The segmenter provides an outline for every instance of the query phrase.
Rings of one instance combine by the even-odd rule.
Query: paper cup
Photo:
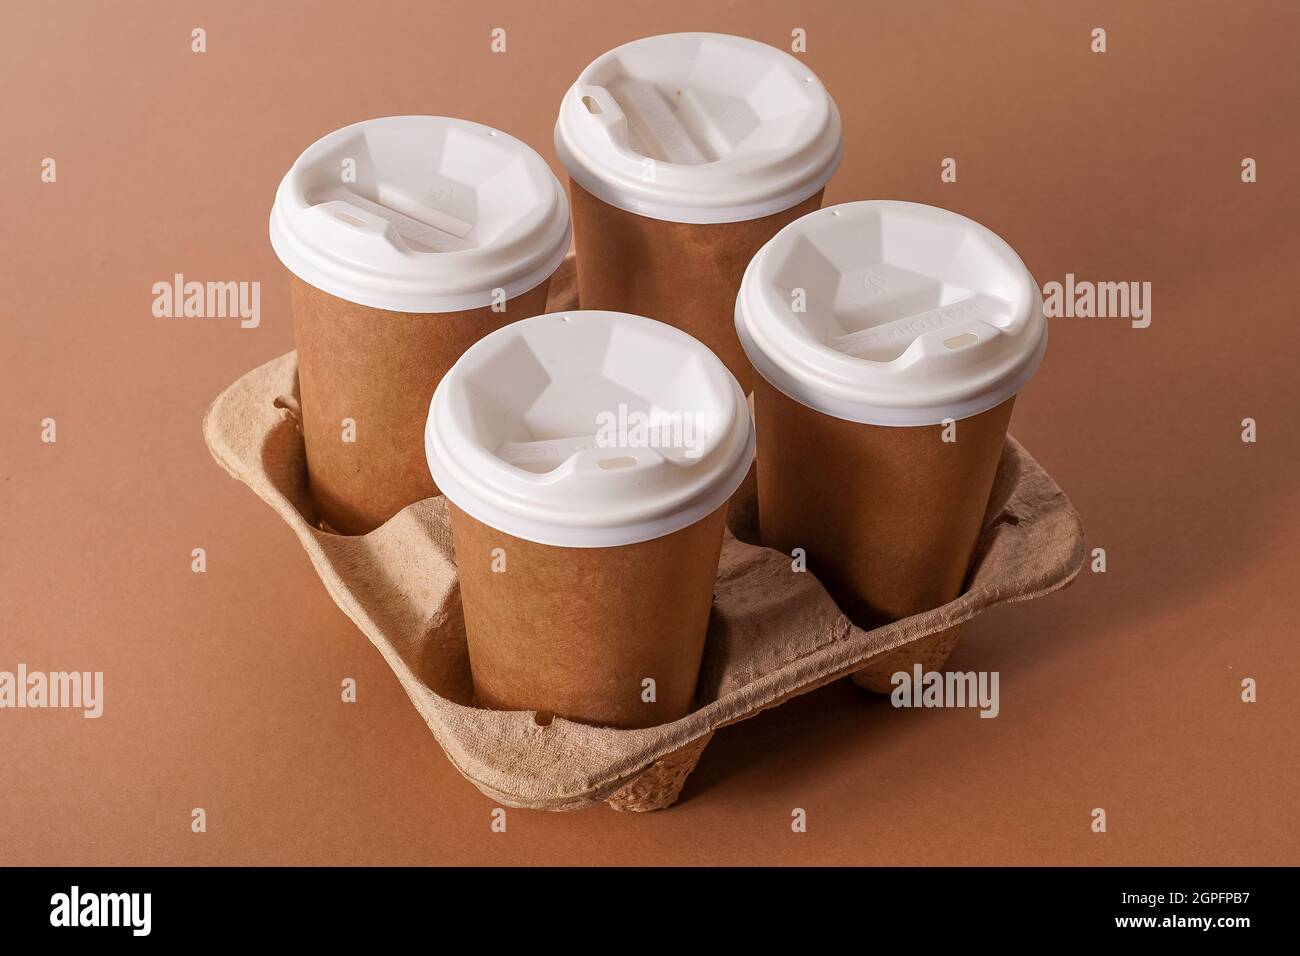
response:
[[[487,708],[543,712],[602,726],[641,727],[676,720],[692,709],[729,498],[746,474],[753,456],[753,430],[740,387],[715,355],[685,333],[646,318],[611,312],[577,311],[525,319],[490,334],[468,350],[440,382],[430,404],[425,446],[430,472],[449,502],[476,701]]]
[[[350,535],[368,532],[411,503],[438,493],[424,462],[422,437],[429,400],[439,379],[471,344],[502,325],[545,311],[548,282],[570,244],[569,213],[564,191],[543,160],[520,140],[480,124],[440,117],[404,116],[366,121],[331,133],[304,151],[280,184],[269,225],[273,247],[290,273],[303,425],[310,485],[326,527]]]
[[[725,505],[692,525],[651,541],[609,548],[566,548],[541,544],[506,534],[453,507],[451,513],[476,703],[484,708],[549,712],[587,723],[617,727],[655,726],[680,718],[692,708],[711,607],[726,514]],[[647,677],[655,680],[654,700],[643,700]],[[495,555],[504,555],[505,572],[494,571]]]
[[[755,405],[760,533],[766,545],[806,557],[807,564],[854,622],[868,629],[948,603],[961,593],[981,527],[1016,394],[1037,368],[1045,348],[1047,331],[1037,284],[1011,248],[987,228],[949,211],[903,202],[861,202],[819,210],[784,229],[758,254],[747,271],[735,311],[738,334],[756,370]],[[942,665],[957,638],[955,629],[926,638],[878,661],[857,679],[874,690],[888,691],[892,674],[920,662],[928,670]]]
[[[686,33],[640,39],[604,54],[585,69],[563,99],[555,133],[557,153],[569,172],[578,256],[579,299],[584,308],[619,310],[649,316],[685,330],[713,349],[748,392],[751,373],[735,335],[732,318],[736,293],[749,259],[782,227],[820,206],[824,186],[838,166],[842,152],[840,119],[834,103],[813,73],[792,56],[756,41],[718,34]]]

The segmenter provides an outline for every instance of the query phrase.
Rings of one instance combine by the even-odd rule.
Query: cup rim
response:
[[[733,375],[707,347],[679,329],[641,316],[598,310],[573,310],[537,316],[504,326],[475,343],[440,380],[431,399],[424,432],[425,456],[432,479],[449,501],[481,522],[518,538],[552,546],[586,548],[623,546],[660,538],[695,523],[725,503],[742,483],[754,459],[754,427],[743,392]],[[634,463],[614,453],[608,457],[619,473],[605,473],[599,445],[583,438],[587,424],[570,439],[556,436],[557,419],[542,413],[547,422],[538,433],[542,447],[560,443],[549,468],[533,471],[507,459],[499,451],[535,413],[538,396],[570,374],[589,385],[593,368],[603,377],[654,359],[646,357],[659,347],[661,359],[689,371],[685,391],[699,401],[713,423],[697,458],[650,450]],[[616,377],[605,397],[635,393],[651,409],[669,408],[671,391],[651,396],[634,392],[633,385],[647,383],[645,375],[629,380]],[[565,401],[584,423],[602,409],[572,406],[572,387]],[[501,422],[492,425],[482,409],[496,410]]]
[[[752,366],[765,381],[789,397],[824,414],[858,423],[889,426],[923,426],[968,418],[996,406],[1017,394],[1035,373],[1045,355],[1048,333],[1040,289],[1018,255],[1003,239],[978,222],[937,206],[891,200],[868,200],[826,207],[808,214],[783,228],[759,250],[746,269],[735,303],[735,331]],[[943,231],[956,231],[982,245],[999,281],[1012,299],[1000,303],[1008,308],[1002,322],[954,321],[942,315],[949,309],[959,309],[961,302],[931,309],[932,327],[924,325],[897,358],[871,358],[833,347],[792,317],[792,307],[777,294],[777,272],[786,268],[800,241],[823,254],[809,236],[828,244],[840,286],[831,291],[836,304],[845,276],[861,268],[871,269],[875,262],[853,260],[865,242],[844,242],[844,235],[860,221],[878,227],[890,215],[908,222],[910,229],[935,239],[934,247],[941,250]],[[953,356],[931,340],[964,336],[967,326],[979,330],[976,348]],[[934,253],[935,273],[909,278],[938,281],[947,265],[941,252]],[[916,317],[906,311],[885,323],[910,325]],[[986,291],[975,281],[967,291],[980,296]],[[926,244],[913,242],[913,248],[928,249]]]
[[[556,153],[574,182],[607,204],[647,218],[692,224],[730,223],[760,218],[786,210],[822,190],[839,167],[843,154],[842,124],[836,104],[814,72],[789,53],[756,40],[721,33],[685,32],[640,38],[605,52],[586,66],[562,99],[554,133]],[[626,121],[595,121],[585,102],[598,93],[620,117],[623,111],[611,94],[593,80],[620,57],[658,46],[667,47],[714,42],[721,51],[735,50],[748,57],[760,56],[769,60],[773,71],[783,71],[805,102],[801,127],[782,147],[755,151],[739,143],[731,153],[703,162],[687,163],[643,157],[627,143]],[[656,170],[650,180],[644,175],[647,162]]]
[[[534,150],[510,134],[475,122],[442,116],[406,115],[369,119],[334,130],[312,143],[295,160],[280,182],[268,220],[270,243],[285,268],[309,284],[340,299],[380,310],[408,313],[445,313],[471,310],[514,298],[541,284],[558,269],[573,238],[567,194],[546,163]],[[357,139],[368,157],[372,134],[387,146],[385,155],[399,170],[405,154],[415,148],[485,152],[495,157],[507,157],[498,169],[527,183],[532,204],[514,212],[489,241],[456,248],[433,250],[412,245],[406,233],[415,228],[454,245],[454,239],[415,217],[424,213],[396,212],[343,186],[344,196],[319,195],[326,165],[338,159],[334,151]],[[458,225],[471,231],[482,227],[482,220]],[[479,186],[492,183],[490,174]]]

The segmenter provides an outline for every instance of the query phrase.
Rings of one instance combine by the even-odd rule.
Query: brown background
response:
[[[0,863],[1298,863],[1296,571],[1300,516],[1295,306],[1300,15],[1290,3],[713,3],[690,0],[628,5],[585,2],[529,3],[24,4],[6,12],[0,32],[0,237],[0,668],[105,670],[106,715],[96,722],[69,711],[0,711]],[[845,120],[846,158],[826,200],[890,197],[937,203],[982,220],[1016,246],[1038,278],[1153,281],[1154,324],[1141,331],[1120,320],[1054,320],[1047,361],[1018,403],[1012,429],[1071,496],[1110,569],[1040,602],[996,610],[971,625],[951,664],[1002,672],[1002,716],[983,721],[972,711],[899,711],[844,681],[717,734],[677,808],[654,815],[509,813],[507,834],[489,832],[490,803],[452,770],[382,660],[329,600],[286,526],[211,461],[200,437],[201,413],[225,384],[292,347],[287,282],[265,236],[275,184],[300,150],[326,131],[369,116],[446,112],[514,132],[553,160],[551,129],[561,93],[595,54],[633,37],[686,29],[738,32],[787,48],[792,27],[808,30],[808,61],[838,100]],[[261,280],[263,324],[153,318],[151,285],[177,272],[192,280]],[[1259,680],[1259,703],[1239,702],[1241,677]],[[489,30],[507,28],[508,54],[489,53]],[[959,182],[940,184],[939,161],[957,157]],[[1089,52],[1092,27],[1108,29],[1109,53]],[[1259,420],[1259,444],[1239,441],[1244,416]],[[808,810],[808,833],[789,832],[791,807]],[[1091,808],[1108,810],[1109,833],[1090,833]],[[1259,183],[1239,181],[1244,156],[1259,160]],[[38,440],[43,417],[58,419],[58,444]],[[359,703],[339,702],[341,679],[358,680]],[[207,548],[208,573],[190,573],[191,548]],[[193,26],[207,28],[208,53],[189,52]],[[208,810],[208,833],[190,833],[190,809]],[[57,184],[39,181],[45,156],[58,160]]]

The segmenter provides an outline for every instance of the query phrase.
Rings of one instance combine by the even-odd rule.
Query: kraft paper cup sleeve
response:
[[[571,181],[571,198],[579,256],[578,279],[583,308],[629,312],[673,324],[706,344],[724,363],[748,393],[753,372],[737,337],[733,319],[736,296],[744,271],[755,253],[784,226],[821,207],[822,190],[786,209],[757,219],[733,223],[691,224],[645,218],[605,203]]]
[[[216,461],[265,501],[294,531],[331,597],[378,649],[454,766],[488,797],[506,806],[555,810],[579,809],[602,801],[624,810],[654,810],[672,804],[713,731],[848,674],[891,650],[966,621],[995,604],[1031,599],[1067,586],[1083,565],[1085,543],[1078,516],[1060,489],[1014,439],[1007,439],[992,497],[1002,507],[986,522],[967,590],[949,605],[868,632],[852,627],[811,574],[791,574],[789,556],[748,544],[728,533],[724,542],[696,710],[669,725],[625,730],[588,726],[557,718],[542,726],[531,712],[487,711],[470,706],[470,681],[445,500],[433,497],[409,506],[372,533],[354,538],[328,534],[311,525],[302,440],[293,415],[297,360],[292,352],[245,375],[217,398],[204,418],[204,437]]]
[[[485,308],[459,312],[419,314],[384,312],[339,299],[291,276],[295,337],[298,347],[303,422],[312,488],[321,517],[327,526],[342,533],[360,534],[374,529],[410,502],[438,494],[424,461],[422,437],[429,399],[438,380],[474,342],[505,325],[545,311],[548,294],[547,281],[507,301],[504,312]],[[340,441],[339,426],[346,417],[356,422],[351,442]]]
[[[726,504],[687,526],[658,538],[616,548],[559,548],[519,539],[475,519],[451,502],[449,510],[458,563],[476,703],[504,710],[536,709],[597,726],[640,727],[674,721],[693,709],[726,516]],[[492,569],[493,553],[509,553],[512,573],[503,576]],[[641,680],[654,677],[657,689],[654,701],[643,700]]]

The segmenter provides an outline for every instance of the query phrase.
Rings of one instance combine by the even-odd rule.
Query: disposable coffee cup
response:
[[[472,346],[442,379],[431,400],[424,442],[430,473],[448,500],[476,702],[486,708],[543,712],[598,726],[651,727],[680,718],[692,708],[712,602],[728,502],[753,458],[753,428],[741,388],[722,363],[702,344],[675,328],[643,317],[602,311],[575,311],[526,319],[494,332]]]
[[[556,152],[568,171],[575,227],[579,299],[584,308],[622,311],[649,316],[685,330],[716,352],[748,393],[751,371],[737,340],[731,318],[740,281],[750,258],[782,227],[820,206],[823,190],[842,159],[841,121],[835,104],[816,76],[793,56],[754,40],[718,34],[683,33],[640,39],[603,54],[583,71],[562,101],[555,132]]]
[[[816,211],[784,228],[753,258],[734,308],[736,328],[754,369],[760,535],[766,545],[803,557],[851,620],[868,629],[946,604],[961,594],[980,532],[1016,395],[1042,361],[1048,335],[1039,288],[1010,245],[979,223],[944,209],[904,202],[871,200]],[[940,667],[958,637],[954,628],[918,642],[873,664],[858,680],[873,689],[888,691],[892,674],[920,663],[925,669]]]
[[[331,133],[306,149],[281,182],[270,217],[271,244],[290,273],[303,428],[310,485],[325,527],[343,534],[371,531],[410,503],[438,494],[423,459],[422,436],[430,396],[440,377],[473,342],[509,322],[545,312],[548,282],[566,253],[571,237],[568,205],[563,188],[537,153],[509,134],[476,123],[443,117],[399,116],[361,122]]]

